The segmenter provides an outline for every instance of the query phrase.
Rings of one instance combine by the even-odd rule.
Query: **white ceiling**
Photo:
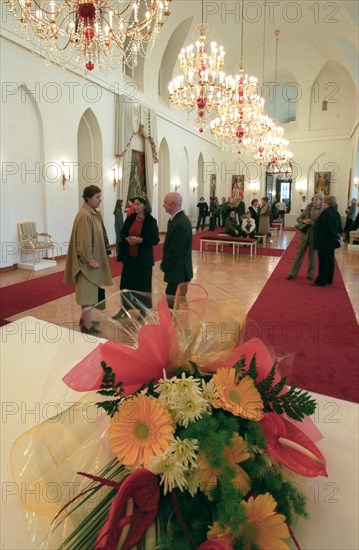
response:
[[[256,76],[261,80],[263,69],[263,47],[265,34],[264,73],[266,79],[274,77],[275,57],[275,30],[280,30],[278,49],[278,71],[296,73],[297,69],[316,61],[318,73],[326,61],[337,61],[345,66],[357,86],[358,80],[358,0],[315,1],[303,0],[292,1],[288,0],[266,0],[266,6],[264,0],[244,0],[243,55],[245,71]],[[238,72],[240,59],[242,26],[241,21],[242,0],[204,0],[203,5],[204,21],[211,26],[211,34],[209,38],[224,46],[226,52],[225,61],[225,73]],[[184,19],[192,17],[193,25],[201,21],[201,0],[173,0],[170,6],[171,15],[161,32],[160,41],[171,40],[170,33],[171,24],[179,25]],[[183,46],[195,41],[193,26],[188,28],[187,38]]]

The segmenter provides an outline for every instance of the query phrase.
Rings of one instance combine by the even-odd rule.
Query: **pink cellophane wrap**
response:
[[[126,396],[136,392],[144,384],[149,382],[154,377],[157,381],[163,374],[163,370],[170,370],[171,365],[175,362],[178,356],[178,349],[176,336],[170,312],[165,299],[158,304],[158,312],[159,324],[144,325],[138,332],[138,345],[136,349],[123,344],[111,341],[101,344],[70,371],[63,379],[66,384],[73,389],[80,392],[100,389],[103,373],[100,363],[103,361],[112,368],[117,380],[123,382]]]

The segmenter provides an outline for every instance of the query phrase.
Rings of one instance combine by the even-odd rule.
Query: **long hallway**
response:
[[[193,281],[203,286],[209,294],[209,301],[236,299],[245,313],[251,308],[266,282],[279,262],[280,257],[272,255],[264,256],[257,256],[251,259],[249,255],[238,255],[234,257],[230,254],[209,252],[201,253],[193,250],[193,258],[194,276]],[[69,295],[17,314],[7,320],[13,320],[29,315],[33,316],[48,322],[67,326],[69,322],[78,321],[80,308],[75,302],[74,294]],[[359,256],[357,251],[349,251],[345,244],[341,249],[336,251],[336,258],[350,299],[358,322],[359,322]],[[60,259],[56,267],[36,272],[18,269],[1,273],[0,282],[1,287],[23,282],[34,278],[38,278],[64,269],[65,259]],[[284,230],[283,234],[272,238],[271,247],[277,249],[286,249],[295,235],[294,231],[288,231]],[[155,293],[160,294],[165,290],[162,273],[157,262],[153,272],[153,289]],[[108,295],[118,291],[119,287],[119,277],[114,277],[114,286],[106,289]],[[330,289],[317,288],[318,292],[326,292],[326,297],[330,299]],[[296,280],[288,281],[284,278],[283,285],[296,285]],[[280,300],[280,287],[277,295],[273,297],[273,301]],[[292,258],[288,258],[288,271],[289,273]]]

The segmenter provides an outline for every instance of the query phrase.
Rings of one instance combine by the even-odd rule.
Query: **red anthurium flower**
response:
[[[148,382],[153,378],[157,380],[163,375],[163,369],[168,370],[178,354],[178,348],[175,331],[172,322],[172,317],[165,298],[163,298],[158,306],[159,323],[146,325],[141,328],[138,334],[138,347],[135,349],[120,343],[109,341],[99,346],[66,374],[63,380],[68,386],[76,391],[88,391],[100,389],[103,376],[103,371],[100,365],[101,361],[105,361],[107,365],[111,367],[116,377],[116,381],[123,381],[125,390],[124,395],[130,395],[139,389],[144,384]]]
[[[157,477],[151,472],[147,470],[138,470],[126,478],[120,487],[112,502],[108,517],[97,538],[95,550],[105,549],[108,550],[116,550],[121,536],[124,529],[129,525],[129,531],[122,544],[121,549],[128,550],[139,542],[146,530],[153,522],[157,514],[158,508],[158,503],[160,494]],[[133,499],[133,513],[127,516],[127,506],[129,499]]]
[[[296,426],[276,413],[265,413],[264,417],[260,422],[267,440],[267,450],[272,457],[288,468],[306,477],[314,477],[320,475],[327,476],[326,467],[326,460],[315,444]]]
[[[207,540],[200,544],[200,545],[197,550],[233,550],[233,547],[226,543],[222,541],[213,539],[214,540]]]

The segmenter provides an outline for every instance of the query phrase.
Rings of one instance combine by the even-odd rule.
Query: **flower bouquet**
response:
[[[204,290],[200,299],[191,299],[191,290],[198,291],[195,285],[187,285],[178,298],[172,316],[164,298],[157,308],[158,323],[143,324],[138,334],[137,348],[114,342],[103,343],[64,377],[65,384],[79,391],[95,390],[98,394],[97,406],[106,413],[108,421],[100,439],[110,446],[108,463],[95,471],[80,471],[77,476],[89,482],[57,514],[52,526],[54,533],[70,521],[71,526],[62,537],[60,548],[128,549],[133,548],[175,550],[286,549],[291,537],[298,548],[291,526],[298,515],[306,515],[306,503],[300,487],[300,476],[326,475],[325,459],[313,441],[309,417],[317,405],[307,392],[286,385],[286,378],[281,376],[278,365],[262,342],[256,338],[232,346],[214,345],[212,339],[201,336],[201,312],[205,301]]]

